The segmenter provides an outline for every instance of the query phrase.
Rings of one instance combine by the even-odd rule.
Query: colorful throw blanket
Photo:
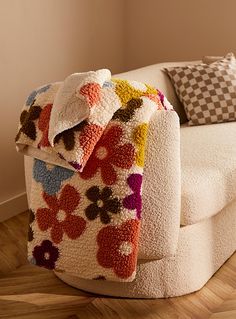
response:
[[[157,89],[135,81],[112,79],[108,69],[94,72],[72,74],[63,82],[46,85],[32,92],[26,102],[20,117],[20,123],[16,140],[17,150],[34,158],[30,199],[30,220],[28,249],[29,259],[33,264],[87,279],[118,281],[131,281],[135,278],[142,207],[142,185],[145,147],[149,121],[153,113],[159,110],[168,110],[172,108],[163,95]]]

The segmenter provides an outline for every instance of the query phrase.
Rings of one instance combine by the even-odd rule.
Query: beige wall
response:
[[[170,61],[193,60],[198,59],[207,54],[212,55],[224,55],[227,51],[232,51],[236,53],[236,21],[235,17],[236,7],[236,0],[131,0],[127,0],[126,3],[126,54],[126,69],[133,69],[142,66],[159,62]]]
[[[202,55],[209,54],[223,55],[228,51],[236,51],[236,21],[235,17],[236,7],[235,0],[166,0],[12,0],[0,0],[0,85],[1,89],[0,102],[0,211],[1,214],[1,203],[25,191],[23,171],[23,157],[15,152],[14,138],[16,131],[16,126],[22,105],[28,93],[34,88],[44,83],[64,79],[69,73],[104,67],[108,67],[115,73],[162,61],[199,59]],[[11,204],[3,207],[12,207]]]
[[[0,0],[0,85],[1,89],[0,102],[0,203],[9,199],[25,191],[23,171],[23,160],[22,155],[17,154],[15,150],[14,139],[16,132],[16,126],[23,103],[28,93],[34,88],[44,83],[64,79],[69,73],[108,66],[113,72],[119,72],[123,70],[124,61],[123,42],[123,0]]]

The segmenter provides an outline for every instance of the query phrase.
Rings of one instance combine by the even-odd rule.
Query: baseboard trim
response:
[[[0,204],[0,222],[1,222],[10,218],[18,214],[27,210],[28,208],[28,204],[27,199],[26,192],[25,192],[11,198],[8,200],[1,203]]]

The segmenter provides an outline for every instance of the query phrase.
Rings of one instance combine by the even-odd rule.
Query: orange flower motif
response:
[[[151,100],[156,103],[157,107],[159,110],[164,109],[164,108],[159,96],[156,94],[146,94],[145,96],[149,98]]]
[[[52,104],[47,104],[43,109],[40,114],[38,125],[39,129],[41,130],[43,134],[40,142],[39,143],[39,147],[46,147],[50,146],[49,140],[48,139],[49,123],[52,106]]]
[[[98,83],[90,83],[83,85],[80,89],[80,94],[84,96],[86,99],[90,107],[94,106],[96,104],[100,101],[101,87]]]
[[[90,124],[86,125],[81,133],[79,138],[80,144],[84,152],[82,162],[82,164],[86,163],[94,148],[97,142],[101,136],[103,132],[103,128],[102,127],[95,124]]]
[[[60,197],[52,196],[44,192],[43,197],[49,208],[39,208],[36,213],[36,219],[40,230],[45,231],[51,228],[51,237],[53,242],[57,244],[61,242],[63,237],[63,232],[71,239],[76,239],[81,236],[84,231],[86,227],[86,222],[82,217],[76,216],[72,214],[78,205],[80,200],[80,196],[76,189],[70,185],[66,185],[62,190]]]
[[[135,150],[132,144],[128,143],[121,145],[120,139],[121,139],[123,132],[121,126],[115,125],[106,130],[101,138],[98,142],[93,152],[88,160],[86,165],[83,170],[80,174],[83,179],[89,179],[93,177],[97,172],[100,167],[101,171],[101,175],[103,182],[107,185],[111,185],[115,183],[117,179],[117,175],[115,170],[113,166],[124,169],[129,169],[133,164],[135,156]]]
[[[109,226],[102,228],[98,234],[97,238],[97,242],[99,247],[97,254],[97,258],[98,262],[102,267],[107,268],[112,268],[117,276],[124,279],[128,278],[132,275],[136,268],[137,257],[138,249],[138,242],[140,226],[140,222],[137,220],[129,220],[121,225],[120,227]]]

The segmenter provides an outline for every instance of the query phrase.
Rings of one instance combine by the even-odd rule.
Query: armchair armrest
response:
[[[179,119],[177,113],[170,111],[161,111],[155,113],[150,123],[148,133],[148,138],[146,150],[145,161],[143,185],[143,210],[142,217],[141,234],[138,259],[160,259],[174,254],[177,248],[178,238],[180,228],[181,194],[180,142],[180,132]]]

